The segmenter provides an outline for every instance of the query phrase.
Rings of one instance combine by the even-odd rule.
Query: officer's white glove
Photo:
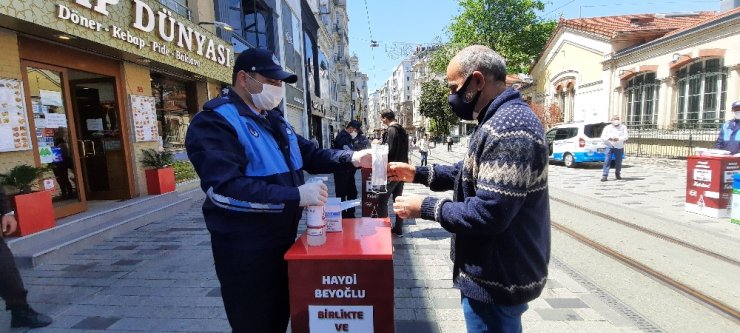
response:
[[[355,167],[370,168],[372,167],[372,149],[366,149],[360,151],[354,152],[352,156],[352,162]]]
[[[300,197],[300,201],[299,206],[303,207],[310,206],[319,206],[323,205],[327,202],[328,194],[328,189],[326,185],[322,182],[313,182],[311,183],[307,183],[298,187]]]

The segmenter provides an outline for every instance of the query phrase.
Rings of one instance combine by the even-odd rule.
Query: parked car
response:
[[[574,167],[577,163],[590,162],[603,162],[605,158],[604,154],[606,145],[600,137],[604,128],[609,123],[599,122],[595,123],[579,122],[570,122],[556,125],[546,132],[546,137],[549,147],[550,159],[554,161],[562,161],[566,167]]]

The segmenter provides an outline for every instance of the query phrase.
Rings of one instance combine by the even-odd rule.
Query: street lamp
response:
[[[233,27],[228,24],[224,22],[216,21],[212,22],[199,22],[198,24],[199,26],[206,25],[213,25],[218,28],[221,28],[227,31],[233,31],[234,29]]]

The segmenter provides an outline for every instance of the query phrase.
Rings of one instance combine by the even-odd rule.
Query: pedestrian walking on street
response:
[[[454,190],[452,200],[429,196],[411,195],[398,197],[394,204],[394,212],[404,218],[421,218],[438,222],[446,230],[452,233],[453,283],[462,293],[462,306],[468,332],[522,332],[521,316],[528,308],[527,303],[540,295],[547,279],[550,254],[550,225],[547,177],[548,150],[542,125],[518,91],[506,87],[506,68],[503,58],[486,46],[476,45],[461,50],[450,62],[447,69],[447,79],[450,91],[448,99],[454,113],[463,120],[478,119],[478,124],[471,134],[466,159],[453,165],[412,166],[404,163],[389,163],[389,180],[421,183],[436,191]]]
[[[10,250],[5,242],[4,237],[14,233],[17,227],[17,221],[11,207],[7,196],[2,186],[0,186],[0,210],[2,231],[0,237],[0,296],[5,301],[6,309],[11,311],[11,327],[15,328],[20,327],[27,327],[36,328],[48,326],[52,323],[52,319],[47,315],[37,312],[28,305],[27,298],[27,291],[24,286],[22,279],[15,263],[14,257]]]
[[[351,120],[347,125],[345,129],[338,134],[334,141],[334,149],[358,151],[369,148],[369,143],[365,136],[361,134],[361,126],[360,122],[356,120]],[[336,197],[340,198],[344,201],[357,199],[358,193],[355,180],[356,168],[349,170],[342,170],[334,172],[335,190]],[[355,208],[350,208],[342,211],[342,218],[355,218]]]
[[[392,111],[386,111],[381,113],[381,122],[387,126],[387,130],[383,137],[382,143],[389,146],[388,162],[399,162],[408,163],[409,143],[409,139],[407,133],[403,127],[396,122],[395,113]],[[390,181],[389,180],[386,193],[379,195],[378,217],[388,217],[388,202],[392,195],[393,201],[403,193],[404,182]],[[395,222],[391,230],[394,235],[403,236],[403,219],[396,214]]]
[[[620,117],[616,115],[611,118],[612,123],[604,128],[602,132],[601,139],[606,143],[605,154],[605,158],[601,181],[603,182],[607,180],[612,159],[615,161],[615,176],[617,180],[621,180],[621,170],[624,151],[624,146],[625,142],[628,138],[628,131],[626,126],[620,122]]]
[[[732,155],[740,153],[740,101],[737,101],[732,104],[733,118],[722,125],[717,139],[715,144],[715,148],[729,151]]]
[[[271,51],[256,48],[244,51],[236,58],[233,68],[232,85],[227,94],[206,103],[190,124],[186,138],[187,153],[201,181],[201,187],[207,196],[202,208],[205,221],[210,234],[216,273],[221,286],[221,293],[228,320],[234,333],[250,332],[285,333],[289,319],[289,302],[287,264],[282,257],[294,242],[303,207],[326,204],[328,193],[327,186],[320,182],[304,183],[303,172],[325,173],[371,166],[371,151],[328,150],[320,149],[313,143],[297,134],[278,109],[284,92],[283,82],[294,83],[297,79],[296,75],[284,71]]]
[[[453,139],[451,136],[448,136],[447,138],[447,142],[448,150],[446,151],[450,152],[452,151]]]
[[[428,156],[430,148],[429,146],[429,142],[426,135],[425,135],[418,141],[418,145],[421,157],[421,166],[426,166],[428,161]]]

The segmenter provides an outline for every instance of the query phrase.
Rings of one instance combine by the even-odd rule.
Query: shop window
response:
[[[165,149],[173,150],[182,149],[184,145],[185,136],[190,119],[190,115],[188,101],[188,83],[166,79],[161,77],[156,77],[152,79],[152,89],[155,100],[159,133],[162,137],[162,142]]]
[[[726,103],[727,78],[728,74],[727,68],[722,66],[722,59],[715,58],[698,61],[687,65],[677,70],[677,95],[678,101],[677,119],[679,127],[693,126],[708,127],[716,127],[723,122],[725,111],[723,107]]]
[[[648,127],[657,125],[657,108],[659,95],[660,83],[657,79],[655,71],[646,73],[639,74],[630,79],[627,83],[627,87],[625,91],[627,114],[626,124],[629,125],[644,127]]]

